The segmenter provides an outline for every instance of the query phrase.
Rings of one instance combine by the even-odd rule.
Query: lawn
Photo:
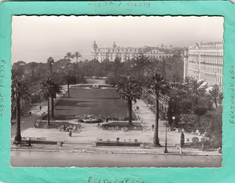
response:
[[[70,87],[70,98],[67,98],[66,95],[57,102],[55,108],[55,118],[58,120],[62,120],[67,119],[72,116],[80,116],[91,115],[100,116],[105,119],[106,118],[118,119],[123,118],[128,119],[128,111],[127,104],[123,100],[119,98],[117,91],[113,88],[101,89],[87,89],[79,87]],[[133,119],[136,119],[136,117],[133,112]]]

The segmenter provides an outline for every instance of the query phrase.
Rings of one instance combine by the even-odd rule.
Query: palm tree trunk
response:
[[[50,76],[52,79],[52,71],[53,73],[52,68],[52,63],[50,63]]]
[[[155,93],[155,98],[156,96],[155,101],[155,125],[154,132],[154,136],[153,140],[154,146],[160,147],[161,146],[159,142],[158,131],[159,115],[159,94],[156,88]]]
[[[216,97],[214,100],[216,108],[217,108],[217,102]]]
[[[129,119],[129,126],[133,126],[132,119],[132,102],[129,98],[128,100],[128,105]]]
[[[50,98],[48,96],[48,112],[47,116],[48,122],[47,123],[47,127],[49,127],[50,123]]]
[[[54,117],[54,99],[52,95],[51,100],[51,119],[55,118]]]
[[[21,134],[21,128],[20,115],[20,111],[21,113],[20,108],[20,97],[17,93],[16,100],[16,125],[17,125],[16,129],[15,142],[19,143],[22,139]]]
[[[68,97],[70,97],[69,88],[69,82],[67,82],[67,89]]]

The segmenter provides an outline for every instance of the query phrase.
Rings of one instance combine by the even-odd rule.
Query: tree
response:
[[[161,146],[159,142],[158,131],[159,116],[160,112],[159,107],[159,102],[160,94],[163,94],[169,87],[163,77],[163,76],[157,73],[155,73],[155,75],[148,79],[147,87],[149,88],[149,92],[155,94],[155,122],[154,135],[153,142],[155,146]]]
[[[198,104],[198,100],[201,99],[199,98],[205,95],[206,91],[205,89],[206,89],[205,81],[201,80],[196,80],[192,79],[191,82],[190,89],[191,93],[191,97],[193,101],[195,106],[199,105]]]
[[[73,54],[71,52],[67,52],[64,58],[67,58],[70,62],[72,58],[74,58]]]
[[[203,128],[205,132],[205,136],[210,139],[210,145],[215,148],[222,147],[222,109],[223,111],[222,106],[217,106],[219,107],[215,109],[217,110],[211,111],[210,111],[203,116],[201,118],[201,122],[202,128]]]
[[[50,75],[50,79],[52,79],[52,75],[53,77],[52,73],[53,74],[52,66],[54,63],[54,59],[51,57],[49,57],[47,61],[47,62],[49,65]],[[51,110],[52,108],[51,113],[51,117],[54,118],[54,100],[55,96],[51,96]]]
[[[78,62],[78,58],[81,57],[80,53],[79,52],[76,52],[73,54],[74,55],[72,56],[76,58],[76,62]]]
[[[73,55],[73,58],[74,56],[76,58],[76,62],[73,67],[74,69],[74,73],[76,76],[76,80],[78,84],[80,79],[79,76],[79,71],[78,73],[79,67],[78,62],[78,58],[82,56],[81,55],[79,52],[75,52]]]
[[[47,62],[49,66],[50,73],[50,77],[52,77],[53,69],[52,71],[52,66],[54,62],[54,59],[51,57],[49,57],[47,61]]]
[[[141,95],[142,91],[140,83],[132,76],[126,77],[128,76],[123,76],[120,81],[119,81],[117,90],[119,93],[120,97],[126,101],[128,105],[129,119],[129,125],[132,126],[133,126],[132,119],[132,102],[137,102],[135,101],[141,97]]]
[[[144,79],[145,74],[147,74],[146,71],[147,67],[152,65],[152,64],[149,59],[149,58],[142,55],[133,60],[133,64],[131,65],[132,69],[135,74],[136,75],[138,76],[138,80],[139,80],[143,81]]]
[[[12,85],[12,96],[14,101],[15,99],[16,103],[16,125],[17,125],[16,129],[15,142],[17,143],[21,142],[22,139],[21,134],[21,124],[20,120],[21,114],[21,98],[28,96],[29,96],[28,92],[28,88],[26,83],[21,80],[22,81],[17,80],[13,80]]]
[[[190,99],[193,102],[194,106],[194,107],[198,105],[198,102],[201,97],[205,96],[206,90],[207,85],[205,81],[201,80],[196,80],[191,77],[186,77],[183,84],[183,89],[185,93],[185,97]]]
[[[51,81],[51,79],[47,79],[47,80],[42,81],[40,85],[40,93],[42,97],[48,101],[48,112],[47,117],[48,119],[47,126],[51,125],[50,124],[50,97],[52,97],[56,95],[57,94],[62,94],[62,88],[57,84]]]
[[[25,67],[23,67],[27,64],[26,63],[22,61],[19,61],[15,63],[12,65],[12,80],[17,79],[17,80],[21,79],[25,77],[24,70],[25,72]]]
[[[69,98],[70,96],[70,85],[71,83],[75,83],[76,81],[76,77],[75,76],[70,74],[70,72],[66,72],[64,76],[64,81],[66,82],[67,86],[67,94]]]
[[[37,66],[37,63],[35,62],[31,62],[28,64],[31,70],[31,75],[33,81],[35,78],[35,70]]]
[[[216,84],[214,85],[213,86],[211,90],[210,89],[208,93],[210,97],[211,97],[215,104],[215,105],[217,109],[217,97],[218,99],[221,95],[221,93],[218,85]]]
[[[111,85],[114,86],[118,83],[115,77],[115,74],[113,73],[109,73],[107,76],[105,82],[106,80],[106,83]]]
[[[115,77],[117,77],[119,73],[119,68],[121,64],[121,58],[117,56],[116,55],[114,62],[114,69]]]
[[[168,59],[157,60],[156,59],[152,60],[151,70],[152,68],[154,73],[156,71],[166,79],[167,78],[171,78],[171,76],[168,76],[168,73],[172,74],[171,73],[172,65],[169,61]],[[169,73],[168,71],[169,69]]]

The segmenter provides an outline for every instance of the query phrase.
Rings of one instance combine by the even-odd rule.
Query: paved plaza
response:
[[[91,124],[81,123],[81,131],[72,134],[72,137],[68,136],[68,132],[61,131],[58,129],[35,128],[32,126],[22,131],[22,137],[26,137],[43,138],[49,141],[60,141],[64,142],[63,146],[59,147],[48,145],[33,145],[33,148],[44,150],[66,150],[76,152],[85,151],[98,152],[135,153],[163,153],[164,149],[166,129],[163,121],[159,121],[159,134],[160,144],[164,147],[153,147],[153,136],[154,132],[152,126],[155,120],[155,115],[146,104],[143,100],[139,99],[133,106],[133,111],[138,118],[138,120],[144,127],[143,131],[139,131],[131,130],[127,131],[117,130],[103,130],[97,127],[97,123]],[[145,144],[145,146],[136,148],[130,147],[94,147],[94,142],[101,139],[104,141],[110,140],[111,141],[116,141],[116,137],[120,139],[120,141],[132,142],[137,141]],[[176,146],[180,143],[180,137],[181,133],[177,131],[167,131],[167,137],[168,147],[169,153],[179,154],[179,150]],[[215,151],[206,151],[202,152],[201,150],[189,148],[184,148],[183,153],[187,154],[210,155],[220,155]],[[43,105],[41,111],[37,105],[31,110],[33,115],[39,116],[47,111],[47,106]],[[200,140],[202,137],[198,135],[190,133],[185,133],[185,142],[191,142],[193,137],[197,136]],[[78,119],[73,119],[71,120],[65,120],[73,123],[78,123]],[[17,150],[17,147],[12,147],[12,150]],[[13,135],[11,140],[13,141]]]

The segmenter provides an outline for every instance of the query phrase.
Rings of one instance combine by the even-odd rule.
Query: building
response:
[[[98,46],[94,40],[94,42],[91,49],[91,59],[95,59],[99,61],[100,62],[102,62],[107,59],[110,61],[114,61],[116,57],[119,57],[121,59],[121,63],[122,62],[136,58],[141,55],[143,55],[150,58],[151,59],[156,59],[161,60],[165,58],[169,58],[173,56],[174,55],[172,50],[170,50],[174,47],[170,46],[171,49],[165,50],[165,47],[164,49],[153,47],[149,47],[149,48],[146,52],[146,48],[144,47],[139,48],[131,47],[120,47],[115,44],[115,42],[114,42],[112,47],[100,48]]]
[[[203,79],[207,82],[209,86],[216,84],[220,86],[221,89],[223,86],[222,77],[223,79],[223,42],[208,42],[206,43],[202,43],[194,45],[196,46],[190,47],[184,51],[184,78],[188,76],[192,76],[194,78],[199,80]]]
[[[170,58],[174,55],[173,52],[169,52],[161,51],[158,49],[154,49],[150,51],[145,53],[144,54],[144,55],[151,59],[154,59],[161,60],[165,58]]]
[[[130,59],[136,58],[141,55],[143,54],[143,48],[124,47],[120,47],[115,44],[115,42],[114,42],[112,47],[100,48],[98,46],[94,40],[93,46],[92,44],[91,54],[91,58],[94,59],[98,60],[98,61],[102,62],[106,59],[108,59],[110,61],[114,61],[116,57],[118,57],[122,60],[120,61],[123,62],[127,60],[132,60]]]

